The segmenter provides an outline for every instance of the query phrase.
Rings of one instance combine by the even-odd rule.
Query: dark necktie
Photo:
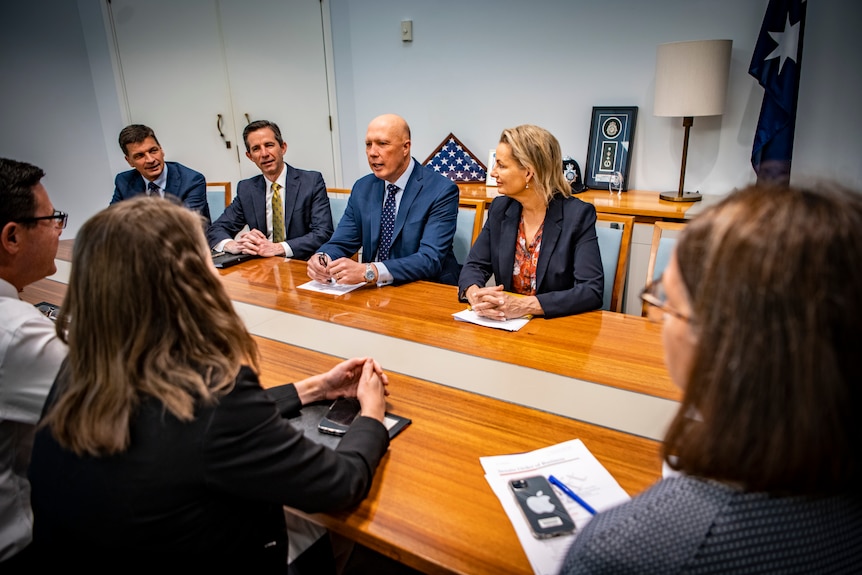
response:
[[[395,221],[395,196],[399,188],[392,184],[388,184],[387,187],[388,194],[383,207],[381,222],[381,232],[378,253],[378,261],[384,261],[389,258],[391,244]]]
[[[159,196],[159,187],[153,182],[149,182],[147,188],[147,194],[150,196]]]

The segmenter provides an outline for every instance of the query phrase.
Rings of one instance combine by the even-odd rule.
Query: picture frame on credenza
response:
[[[584,183],[591,189],[609,189],[609,191],[627,191],[638,108],[636,105],[627,107],[593,107],[590,127]]]

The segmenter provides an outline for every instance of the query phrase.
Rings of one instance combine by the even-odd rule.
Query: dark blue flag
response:
[[[753,145],[751,161],[759,182],[789,183],[793,146],[805,22],[806,0],[770,0],[755,48],[748,73],[756,78],[765,91]]]
[[[437,149],[431,155],[424,164],[432,168],[437,172],[455,182],[486,182],[486,171],[483,165],[451,132]]]

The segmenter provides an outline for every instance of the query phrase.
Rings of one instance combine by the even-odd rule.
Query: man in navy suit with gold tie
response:
[[[455,183],[411,157],[410,129],[405,120],[393,113],[376,117],[369,125],[365,142],[367,159],[372,173],[358,180],[354,185],[344,213],[330,241],[320,247],[320,256],[309,259],[307,270],[312,279],[323,282],[333,279],[339,284],[374,283],[378,285],[398,284],[418,280],[429,280],[456,286],[460,269],[453,251],[453,241],[458,216],[459,191]],[[350,259],[361,247],[362,253],[361,263]]]
[[[306,259],[331,237],[333,229],[329,200],[322,174],[318,172],[296,169],[283,161],[287,146],[277,125],[271,121],[261,120],[250,123],[244,130],[243,137],[247,151],[246,156],[258,166],[262,174],[239,182],[236,197],[223,213],[207,230],[207,239],[211,249],[233,253],[249,253],[265,257],[276,256]],[[249,230],[237,235],[248,224]]]
[[[199,213],[209,225],[211,219],[207,200],[205,179],[202,174],[176,162],[165,162],[163,150],[151,128],[140,124],[133,124],[124,128],[119,134],[119,144],[127,162],[133,169],[118,174],[115,179],[115,188],[111,204],[140,194],[157,195],[161,197],[170,196],[177,198],[188,208]]]

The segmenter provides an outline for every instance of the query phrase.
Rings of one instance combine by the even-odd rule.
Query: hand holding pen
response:
[[[325,272],[329,273],[327,268],[328,268],[329,261],[328,257],[325,253],[321,252],[318,255],[318,262],[323,268]],[[337,281],[330,275],[326,283],[332,283],[333,285]]]

